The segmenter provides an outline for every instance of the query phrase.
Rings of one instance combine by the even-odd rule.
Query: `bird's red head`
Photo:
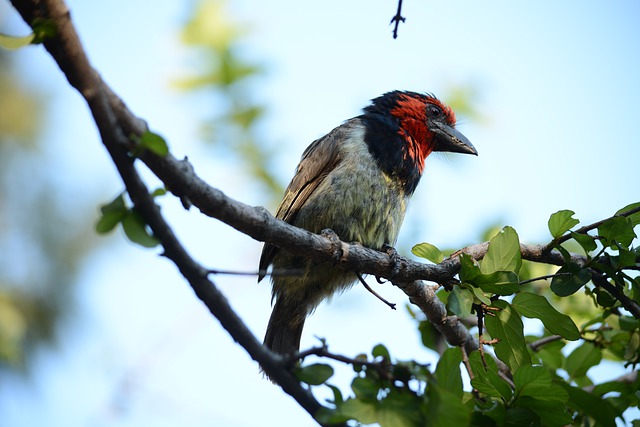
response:
[[[395,101],[395,106],[391,108],[390,114],[396,118],[400,125],[398,132],[402,138],[406,139],[407,146],[406,155],[410,156],[417,165],[421,174],[424,168],[424,162],[427,156],[434,150],[436,141],[428,125],[427,117],[431,114],[433,116],[441,116],[443,122],[452,127],[456,125],[456,118],[454,113],[451,108],[433,96],[425,95],[409,92],[401,92]]]
[[[413,192],[424,169],[424,162],[428,155],[434,151],[458,152],[477,155],[477,151],[464,135],[455,129],[456,117],[451,108],[432,95],[405,91],[392,91],[372,100],[372,104],[364,109],[363,119],[367,130],[365,138],[371,152],[385,172],[392,176],[397,176],[404,184],[409,194]]]

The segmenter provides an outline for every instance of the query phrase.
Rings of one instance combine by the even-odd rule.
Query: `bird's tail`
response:
[[[273,351],[282,354],[287,354],[299,351],[299,349],[302,332],[307,313],[305,308],[300,304],[284,298],[276,298],[276,302],[269,320],[266,333],[263,344]]]

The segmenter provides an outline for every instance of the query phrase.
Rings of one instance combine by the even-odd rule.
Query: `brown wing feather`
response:
[[[300,207],[304,205],[310,196],[341,160],[339,145],[341,139],[344,135],[340,130],[348,124],[344,124],[323,137],[314,141],[304,152],[294,175],[276,212],[276,217],[289,223],[293,223]],[[264,272],[272,262],[279,249],[273,245],[266,243],[263,248],[259,265],[260,272],[258,282],[264,277]]]

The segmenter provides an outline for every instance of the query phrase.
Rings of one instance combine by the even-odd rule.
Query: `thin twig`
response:
[[[525,280],[519,282],[519,285],[522,285],[530,283],[541,280],[545,280],[560,276],[566,276],[572,274],[570,273],[557,273],[553,274],[545,275]]]
[[[381,296],[368,285],[360,273],[355,273],[360,282],[365,288],[367,290],[371,293],[381,301],[394,310],[396,309],[396,304],[388,301],[384,298]]]
[[[330,359],[354,366],[365,366],[376,370],[384,378],[389,380],[393,379],[390,360],[385,359],[380,362],[374,362],[364,358],[353,358],[329,352],[327,346],[325,345],[318,347],[313,347],[293,355],[291,360],[302,360],[308,356],[313,355]]]
[[[476,310],[478,329],[478,343],[479,347],[478,349],[480,353],[482,362],[484,367],[487,368],[487,365],[485,357],[484,347],[485,341],[483,337],[484,323],[483,324],[484,316],[484,310],[485,304],[474,304],[475,312]]]
[[[464,347],[462,346],[458,348],[460,348],[462,353],[462,361],[466,369],[469,376],[470,380],[473,380],[475,377],[469,361],[468,355]]]
[[[591,278],[594,285],[598,286],[606,290],[620,302],[624,308],[630,312],[636,318],[640,319],[640,304],[636,301],[628,297],[617,287],[613,285],[607,280],[606,276],[599,272],[592,269],[593,273]]]
[[[395,21],[395,26],[393,32],[393,38],[396,39],[398,34],[398,29],[400,22],[405,22],[406,18],[401,15],[402,5],[403,0],[398,0],[398,5],[396,14],[391,18],[390,24],[393,24]]]
[[[549,243],[548,247],[554,247],[572,238],[571,233],[586,234],[587,232],[599,227],[599,226],[612,219],[616,217],[627,217],[636,213],[640,212],[640,206],[637,207],[629,210],[620,214],[617,214],[602,220],[597,221],[593,223],[579,228],[573,232],[569,232],[558,238]]]
[[[550,343],[564,339],[563,338],[563,337],[559,335],[553,335],[545,337],[544,337],[529,344],[529,348],[534,352],[537,352],[543,346]]]

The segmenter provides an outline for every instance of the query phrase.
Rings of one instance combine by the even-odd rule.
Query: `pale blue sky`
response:
[[[396,8],[395,1],[256,2],[238,0],[230,8],[231,15],[253,27],[246,44],[246,55],[266,65],[268,75],[256,83],[256,96],[270,107],[264,129],[266,139],[278,145],[283,182],[289,178],[305,146],[360,111],[370,98],[392,89],[434,92],[442,97],[455,86],[472,84],[479,89],[477,108],[483,119],[462,118],[459,128],[479,150],[479,157],[438,156],[428,159],[425,176],[413,200],[399,246],[428,241],[447,248],[476,242],[482,229],[489,224],[513,225],[525,242],[545,241],[547,216],[560,209],[573,209],[584,222],[595,221],[640,198],[638,187],[640,88],[640,3],[631,0],[614,2],[580,1],[553,2],[405,1],[399,38],[393,41],[388,23]],[[78,288],[79,316],[65,329],[58,352],[41,355],[31,386],[10,380],[0,383],[0,413],[9,426],[93,426],[279,426],[284,413],[295,426],[315,425],[303,411],[278,389],[260,377],[257,367],[217,324],[166,260],[124,242],[119,234],[84,267]],[[189,58],[177,37],[189,7],[180,2],[70,0],[69,4],[82,39],[96,68],[137,114],[168,139],[175,156],[188,155],[198,173],[230,195],[252,205],[267,201],[226,159],[218,159],[198,142],[198,111],[216,107],[170,89],[171,80],[189,71]],[[123,189],[100,144],[85,105],[39,47],[16,52],[29,82],[47,90],[54,105],[47,132],[49,148],[59,161],[59,180],[74,187],[73,199],[98,195],[106,201]],[[384,341],[398,358],[435,361],[420,345],[414,325],[402,309],[393,313],[359,287],[319,308],[305,328],[302,347],[314,344],[314,335],[327,338],[333,351],[353,356]],[[169,202],[163,208],[187,247],[206,266],[242,270],[255,270],[261,245],[212,219],[182,210],[178,203]],[[269,286],[252,278],[223,277],[214,279],[256,335],[261,338],[269,315]],[[388,287],[379,288],[384,296],[403,306],[404,295]],[[607,364],[595,373],[602,379],[618,375]],[[15,18],[6,23],[7,31],[23,30]]]

